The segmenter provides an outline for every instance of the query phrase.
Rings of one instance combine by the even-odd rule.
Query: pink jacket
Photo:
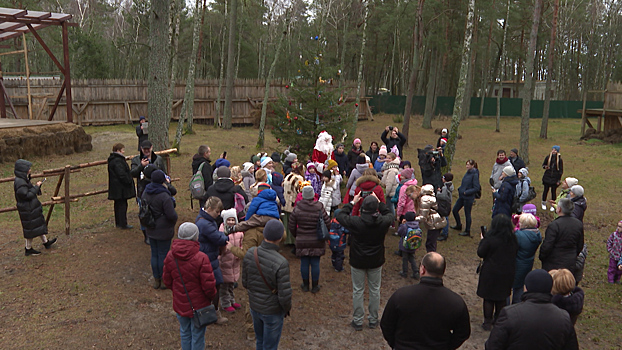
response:
[[[240,274],[240,259],[233,254],[229,251],[225,251],[225,253],[221,254],[218,258],[220,263],[220,267],[223,277],[224,283],[232,283],[236,282],[239,278]],[[244,232],[235,232],[228,235],[230,241],[234,247],[242,248],[242,241],[244,237]],[[222,223],[219,230],[224,233],[224,226]]]
[[[414,204],[413,200],[406,195],[406,190],[409,186],[413,186],[417,185],[418,181],[414,178],[404,183],[404,184],[400,189],[396,215],[398,219],[402,215],[410,211],[415,212]]]

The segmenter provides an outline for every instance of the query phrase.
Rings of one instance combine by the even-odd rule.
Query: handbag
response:
[[[254,251],[254,258],[258,271],[264,282],[267,287],[271,290],[272,294],[277,295],[278,295],[278,290],[270,285],[263,274],[260,264],[258,256],[258,246]]]
[[[481,269],[483,265],[483,260],[480,260],[480,261],[476,269],[476,274],[479,274],[481,271]]]
[[[192,321],[196,328],[201,328],[211,324],[216,323],[218,318],[214,305],[212,304],[196,311],[193,306],[184,282],[178,263],[177,259],[175,259],[176,264],[183,287],[188,299],[191,308],[193,312],[193,316]]]
[[[320,241],[324,241],[329,239],[330,237],[330,233],[323,219],[323,215],[322,215],[324,211],[322,208],[319,213],[319,216],[317,226],[317,239]]]

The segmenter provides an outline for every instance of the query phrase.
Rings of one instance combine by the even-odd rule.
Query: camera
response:
[[[390,131],[392,131],[394,127],[392,126],[390,126],[388,127]]]

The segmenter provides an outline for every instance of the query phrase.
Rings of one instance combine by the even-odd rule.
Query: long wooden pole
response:
[[[58,181],[54,192],[54,196],[57,196],[61,186],[62,182],[64,178],[64,174],[65,173],[61,174]],[[50,207],[47,214],[46,221],[46,225],[49,224],[49,221],[54,208],[54,202]]]
[[[23,46],[23,50],[25,62],[26,75],[27,89],[28,109],[29,119],[33,119],[32,106],[32,98],[30,82],[30,73],[28,59],[27,42],[25,34],[23,32],[22,36]]]
[[[66,164],[64,178],[65,182],[65,198],[64,202],[65,206],[65,231],[66,235],[70,235],[70,205],[71,201],[70,194],[70,180],[71,166]]]
[[[64,80],[66,88],[66,92],[65,92],[67,107],[66,105],[67,120],[65,120],[69,123],[73,123],[73,109],[71,85],[70,65],[69,58],[68,30],[68,26],[66,21],[62,23],[62,30],[63,52],[63,62],[65,67],[64,74]]]

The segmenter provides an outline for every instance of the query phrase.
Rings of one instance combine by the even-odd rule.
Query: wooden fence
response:
[[[72,80],[72,87],[74,121],[80,125],[92,125],[119,124],[137,122],[141,115],[147,116],[147,82],[142,80]],[[251,80],[237,79],[234,86],[232,108],[233,124],[250,124],[256,122],[251,114],[263,100],[265,88],[265,80]],[[45,79],[32,78],[30,82],[32,101],[33,119],[46,120],[62,82],[59,78]],[[194,120],[212,123],[215,117],[218,92],[218,79],[211,80],[196,80],[195,87]],[[6,79],[4,81],[8,94],[13,102],[18,118],[28,119],[27,83],[25,79]],[[185,91],[185,83],[177,83],[174,90],[172,119],[177,120],[180,114]],[[289,82],[274,79],[271,84],[269,97],[273,100],[286,93]],[[359,119],[372,118],[367,98],[362,97],[359,112]],[[343,84],[348,92],[347,103],[354,104],[356,87],[356,81],[347,81]],[[58,121],[66,120],[66,104],[63,97],[56,112],[53,120]],[[221,91],[221,117],[224,104],[224,85]],[[365,91],[364,85],[360,91]]]

